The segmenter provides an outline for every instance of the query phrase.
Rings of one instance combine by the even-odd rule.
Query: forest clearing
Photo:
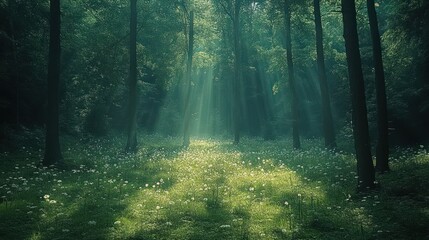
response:
[[[429,239],[429,0],[70,0],[0,0],[0,240],[129,239],[225,240],[230,239],[354,239],[358,240],[397,239]]]
[[[429,235],[429,191],[428,154],[425,148],[399,149],[392,154],[391,161],[392,172],[378,176],[379,186],[374,190],[363,193],[356,193],[356,168],[353,154],[342,152],[333,152],[316,147],[319,141],[311,140],[303,142],[303,150],[294,150],[283,146],[290,146],[289,140],[265,141],[258,139],[244,139],[240,145],[233,145],[229,140],[197,139],[189,149],[182,149],[180,139],[155,136],[141,136],[147,143],[134,155],[122,153],[121,143],[125,140],[115,136],[96,140],[83,139],[79,141],[72,139],[65,141],[64,157],[67,163],[64,169],[39,167],[43,154],[40,149],[25,148],[14,154],[1,153],[1,159],[10,159],[1,162],[0,189],[0,239],[250,239],[426,239]]]

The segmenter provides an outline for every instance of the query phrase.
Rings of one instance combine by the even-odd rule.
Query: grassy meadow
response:
[[[226,140],[201,139],[193,140],[189,149],[182,149],[180,139],[155,136],[140,136],[140,148],[136,154],[130,155],[122,152],[125,140],[117,135],[101,139],[63,139],[63,155],[66,164],[61,169],[40,167],[44,149],[24,147],[14,153],[0,152],[0,239],[214,239],[429,239],[429,155],[423,146],[416,149],[395,149],[391,155],[392,172],[376,176],[380,187],[366,193],[357,193],[355,159],[352,153],[325,151],[318,140],[308,140],[303,143],[303,151],[292,150],[290,141],[265,141],[258,139],[245,139],[237,146]]]

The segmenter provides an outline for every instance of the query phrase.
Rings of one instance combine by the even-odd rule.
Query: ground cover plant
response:
[[[63,149],[65,165],[60,167],[39,167],[44,154],[40,148],[23,147],[16,153],[2,152],[0,166],[0,239],[270,239],[427,239],[429,235],[429,192],[426,186],[429,182],[428,166],[429,156],[423,146],[413,149],[396,149],[391,157],[392,172],[378,176],[379,188],[364,193],[356,193],[356,162],[354,154],[321,150],[319,140],[307,140],[303,142],[303,150],[292,150],[289,140],[265,141],[258,139],[244,139],[240,145],[234,145],[228,140],[201,139],[193,141],[189,149],[182,149],[180,138],[165,138],[157,136],[139,136],[145,140],[136,154],[123,154],[123,138],[114,135],[101,139],[65,139]]]
[[[335,239],[429,239],[428,149],[429,139],[429,1],[417,0],[402,1],[348,0],[335,1],[255,0],[96,0],[4,1],[0,6],[0,239]]]

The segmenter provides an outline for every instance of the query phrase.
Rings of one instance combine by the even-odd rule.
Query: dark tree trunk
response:
[[[321,21],[320,4],[320,0],[314,0],[314,13],[315,19],[316,41],[317,57],[318,73],[321,93],[322,103],[322,109],[323,127],[325,142],[325,147],[329,149],[333,149],[336,147],[335,136],[332,114],[330,103],[330,99],[327,80],[325,66],[324,54],[323,43],[323,31]]]
[[[292,98],[291,101],[292,123],[293,145],[294,149],[300,149],[301,147],[300,139],[299,134],[299,115],[298,100],[296,92],[295,84],[294,71],[292,51],[291,34],[291,19],[290,0],[285,0],[284,5],[285,22],[286,42],[285,40],[287,55],[287,64],[288,68],[289,84]]]
[[[355,146],[357,161],[358,185],[358,189],[361,190],[374,187],[375,176],[370,147],[370,142],[367,115],[367,109],[365,99],[365,95],[364,82],[362,70],[358,36],[357,29],[355,4],[354,0],[342,0],[342,11],[344,27],[344,34],[349,76],[351,100],[352,104],[352,115],[354,142]]]
[[[59,140],[59,94],[60,72],[60,56],[61,52],[60,41],[60,0],[50,0],[50,30],[49,53],[48,74],[47,110],[46,134],[45,145],[45,155],[43,161],[43,165],[48,166],[54,164],[61,163],[62,157]]]
[[[240,85],[242,76],[241,55],[240,32],[240,14],[241,0],[236,0],[234,6],[233,28],[234,40],[234,69],[233,92],[233,122],[234,140],[234,144],[238,144],[240,140],[241,111],[240,96]]]
[[[378,140],[376,150],[376,170],[380,172],[384,172],[389,171],[388,154],[389,156],[388,135],[387,103],[386,97],[385,82],[384,70],[383,65],[381,44],[376,11],[375,6],[374,0],[367,0],[367,5],[371,34],[373,50],[373,54],[375,74],[376,99],[377,111],[377,118]]]
[[[191,11],[189,16],[190,20],[189,25],[188,48],[187,65],[186,73],[187,83],[187,89],[185,102],[184,123],[184,128],[183,147],[189,147],[190,143],[190,135],[189,130],[191,111],[191,105],[190,98],[191,94],[192,70],[193,50],[194,40],[194,13],[195,12]]]
[[[135,152],[137,149],[137,119],[136,115],[137,111],[137,59],[136,55],[137,21],[137,9],[136,5],[138,0],[130,0],[130,8],[131,12],[130,21],[130,68],[129,85],[128,120],[128,124],[127,128],[128,132],[127,144],[125,150],[125,151],[130,152]]]

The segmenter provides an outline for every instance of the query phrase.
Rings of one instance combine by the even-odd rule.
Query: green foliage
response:
[[[22,127],[18,129],[9,127],[11,126],[4,124],[0,126],[0,152],[10,152],[15,153],[29,148],[32,149],[39,149],[43,145],[44,137],[45,132],[41,129],[35,128],[30,129],[25,127]]]
[[[396,142],[409,144],[416,141],[424,142],[429,131],[423,122],[427,121],[429,114],[425,107],[428,100],[427,94],[428,84],[428,43],[429,35],[427,30],[424,26],[429,22],[428,8],[428,4],[421,1],[395,1],[395,4],[386,4],[380,5],[381,11],[385,18],[384,27],[384,33],[382,37],[382,41],[385,47],[384,51],[387,86],[388,100],[390,104],[390,111],[391,117],[395,130],[393,133]],[[412,120],[413,127],[405,123]]]
[[[114,126],[121,127],[123,123],[122,119],[126,112],[125,90],[128,83],[128,40],[129,34],[127,30],[129,10],[128,3],[119,4],[111,1],[88,2],[66,2],[63,11],[68,12],[63,18],[63,28],[69,29],[68,34],[63,34],[65,37],[63,47],[66,62],[62,65],[66,67],[63,77],[67,83],[64,111],[66,116],[64,126],[73,132],[77,129],[85,129],[96,135],[105,134],[109,128],[108,119],[111,118],[115,122]],[[179,38],[180,22],[170,21],[170,17],[177,16],[176,8],[173,3],[161,4],[146,2],[139,2],[138,9],[138,41],[137,45],[138,65],[138,78],[141,83],[148,82],[142,86],[153,86],[143,90],[140,103],[144,108],[152,107],[145,111],[154,114],[161,105],[149,100],[155,98],[159,102],[170,84],[173,73],[182,67],[177,63],[181,53],[176,42]],[[146,120],[141,122],[146,122],[145,127],[151,129],[155,123],[148,125]],[[86,126],[81,126],[82,122],[86,122]]]
[[[103,105],[95,105],[90,111],[87,116],[86,121],[86,125],[85,127],[87,132],[92,134],[96,136],[103,136],[107,134],[109,127],[110,129],[109,119],[107,115],[107,108]]]
[[[121,150],[123,139],[111,134],[105,138],[63,139],[65,163],[64,169],[38,167],[43,153],[36,148],[27,148],[15,153],[1,152],[2,157],[0,177],[0,236],[5,239],[73,239],[77,236],[83,239],[240,239],[286,239],[290,238],[311,239],[424,239],[428,235],[427,193],[429,156],[423,146],[418,149],[396,149],[392,158],[392,173],[379,176],[381,188],[375,191],[363,194],[355,194],[356,175],[353,155],[342,152],[333,153],[314,146],[321,145],[316,141],[304,141],[305,152],[283,147],[292,145],[285,141],[268,142],[256,139],[244,139],[239,147],[220,140],[196,140],[187,151],[182,149],[180,139],[155,136],[142,136],[146,144],[134,155],[123,154]],[[419,221],[409,221],[417,217]]]
[[[223,135],[231,129],[230,89],[233,76],[233,42],[231,12],[234,0],[212,1],[199,0],[166,1],[138,1],[138,77],[141,93],[139,104],[139,126],[146,131],[161,129],[173,135],[181,132],[182,110],[185,65],[187,54],[188,13],[192,9],[195,13],[195,43],[193,63],[193,87],[201,90],[208,82],[212,83],[211,97],[203,96],[206,92],[196,92],[195,101],[207,99],[214,104],[204,110],[210,113],[213,132]],[[92,1],[81,0],[77,1],[62,1],[61,118],[61,131],[70,134],[80,134],[95,128],[87,125],[122,128],[126,111],[128,75],[129,1],[121,0],[102,0]],[[398,143],[405,142],[410,143],[427,141],[428,131],[426,124],[429,115],[427,94],[428,44],[428,5],[422,0],[403,1],[378,1],[376,6],[382,39],[385,74],[387,83],[390,126],[394,130],[390,136]],[[281,136],[289,134],[290,117],[284,39],[283,0],[247,1],[242,0],[241,5],[240,21],[243,74],[243,133],[250,135],[264,136],[265,129],[272,125],[277,129],[274,133]],[[48,28],[49,6],[48,1],[2,1],[0,7],[0,105],[1,123],[11,126],[23,125],[29,128],[44,126],[45,114],[46,71],[49,33]],[[320,95],[317,82],[315,39],[312,1],[292,1],[292,39],[298,94],[302,104],[302,131],[307,137],[320,136]],[[327,73],[336,129],[346,128],[351,119],[348,81],[341,15],[338,1],[321,1],[322,22]],[[370,40],[365,1],[359,0],[357,4],[359,33],[371,130],[376,128],[375,113],[375,97]],[[103,116],[93,117],[99,106],[103,106]],[[193,116],[202,115],[195,109]],[[201,71],[210,73],[202,77]]]

